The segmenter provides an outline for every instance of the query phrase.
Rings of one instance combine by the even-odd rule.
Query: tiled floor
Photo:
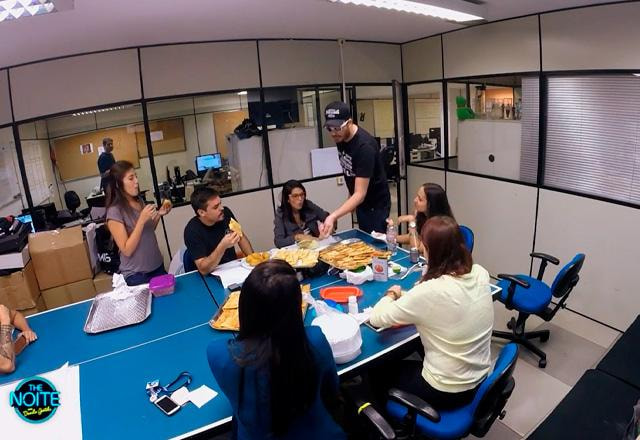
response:
[[[527,321],[526,330],[548,329],[551,333],[547,343],[534,342],[547,354],[547,367],[543,369],[538,368],[538,358],[522,347],[514,375],[516,385],[513,393],[506,407],[505,419],[496,421],[486,438],[492,440],[519,440],[524,438],[538,426],[563,398],[587,369],[594,368],[620,334],[615,331],[563,308],[558,312],[551,322],[546,322],[534,316]],[[501,303],[494,303],[495,329],[506,330],[506,322],[517,312],[507,311]],[[505,340],[495,339],[492,346],[492,355],[496,357]]]

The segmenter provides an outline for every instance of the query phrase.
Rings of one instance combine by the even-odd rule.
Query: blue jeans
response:
[[[159,267],[150,272],[137,272],[130,275],[125,278],[126,283],[130,286],[134,286],[148,283],[154,277],[167,274],[166,270],[165,270],[163,265],[160,265]]]
[[[375,231],[382,233],[386,233],[386,220],[389,216],[390,211],[390,207],[389,206],[382,208],[367,208],[357,207],[356,212],[359,228],[360,229],[368,233]]]

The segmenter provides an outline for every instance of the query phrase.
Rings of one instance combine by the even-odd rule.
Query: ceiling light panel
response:
[[[329,0],[330,2],[335,3],[351,4],[355,5],[373,7],[384,9],[429,16],[459,22],[482,20],[483,17],[469,13],[415,1],[403,0]]]
[[[0,0],[0,21],[10,20],[49,13],[57,11],[53,0]]]

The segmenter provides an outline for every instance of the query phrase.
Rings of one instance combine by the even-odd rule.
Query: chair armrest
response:
[[[420,398],[410,393],[395,388],[391,388],[388,393],[390,399],[395,401],[414,410],[419,414],[433,422],[440,422],[440,416],[438,412],[426,402]]]
[[[509,286],[507,290],[507,297],[505,303],[506,307],[511,310],[513,306],[513,298],[516,288],[516,284],[524,288],[528,289],[530,286],[528,282],[518,278],[516,275],[504,274],[497,274],[498,278],[503,279],[510,282]]]
[[[373,426],[384,440],[395,440],[396,438],[395,431],[382,415],[371,405],[369,404],[365,406],[358,410],[358,415],[362,417],[366,417]]]
[[[534,258],[539,258],[555,265],[559,265],[559,259],[555,257],[548,254],[536,252],[534,252],[529,255]]]
[[[515,275],[505,274],[499,274],[498,273],[497,278],[506,280],[521,286],[521,287],[525,288],[529,288],[530,286],[528,282],[524,280],[520,279]]]
[[[542,253],[534,252],[529,255],[534,258],[540,258],[541,261],[538,274],[537,279],[541,281],[543,277],[546,267],[549,262],[555,265],[559,265],[559,260],[555,257],[548,254]]]

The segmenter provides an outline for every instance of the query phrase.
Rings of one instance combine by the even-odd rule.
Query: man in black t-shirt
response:
[[[328,130],[338,149],[340,162],[348,189],[351,196],[337,209],[328,216],[324,222],[322,231],[326,236],[333,231],[334,223],[341,217],[355,210],[360,229],[369,233],[373,231],[386,232],[386,220],[390,211],[390,194],[384,167],[377,142],[373,136],[353,123],[349,106],[343,102],[337,101],[329,104],[325,110],[325,117],[326,121],[324,127]]]
[[[184,231],[184,241],[188,251],[200,273],[205,274],[211,273],[218,265],[237,259],[235,245],[237,244],[246,256],[254,252],[245,232],[241,237],[238,233],[229,231],[229,221],[236,218],[228,207],[223,207],[218,192],[213,189],[205,187],[194,191],[191,197],[191,203],[196,215],[187,224]]]
[[[104,189],[107,173],[110,169],[116,162],[114,156],[112,152],[114,148],[113,144],[113,140],[110,138],[103,138],[103,145],[104,151],[99,155],[97,163],[101,179],[100,188]]]

